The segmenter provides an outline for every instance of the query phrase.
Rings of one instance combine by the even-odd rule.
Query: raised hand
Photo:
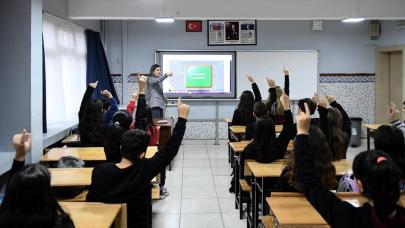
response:
[[[282,90],[282,94],[280,98],[281,103],[283,106],[284,110],[290,110],[290,100],[289,96],[285,94],[284,90]]]
[[[397,108],[395,104],[392,102],[391,102],[387,112],[389,119],[391,122],[399,120],[400,112]]]
[[[165,73],[165,76],[168,77],[172,77],[173,75],[173,73],[171,72],[167,73]]]
[[[284,75],[289,75],[289,70],[284,67],[283,71]]]
[[[255,80],[253,76],[251,75],[246,75],[247,79],[252,83],[255,83]]]
[[[89,86],[95,89],[97,87],[98,83],[98,81],[91,83],[89,83]]]
[[[276,86],[275,81],[270,78],[267,78],[267,82],[269,87],[271,88],[275,88]]]
[[[320,106],[326,108],[328,107],[328,100],[327,102],[326,98],[322,98],[318,96],[314,97],[316,99],[315,101],[319,107]]]
[[[16,160],[20,161],[24,161],[27,153],[30,149],[31,147],[32,137],[30,133],[29,133],[24,129],[21,133],[15,134],[13,137],[13,145],[16,152],[15,157]]]
[[[103,95],[110,99],[113,97],[111,93],[111,92],[108,91],[108,90],[104,90],[101,92],[102,94]]]
[[[178,100],[178,106],[177,104],[178,110],[178,117],[180,117],[186,119],[188,118],[190,108],[189,105],[182,103],[181,98],[180,96]]]
[[[296,116],[297,126],[297,135],[299,135],[303,134],[308,135],[311,123],[311,117],[310,110],[307,103],[305,102],[304,104],[305,108],[305,112],[298,110],[298,112]]]
[[[139,86],[139,94],[145,94],[145,92],[147,88],[147,80],[148,80],[146,76],[142,75],[139,78],[138,82]]]
[[[333,103],[336,99],[335,98],[334,96],[329,95],[325,95],[326,98],[329,104]]]

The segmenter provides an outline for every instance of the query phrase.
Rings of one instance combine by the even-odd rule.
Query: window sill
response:
[[[68,135],[71,128],[77,127],[77,121],[63,121],[65,122],[60,122],[52,124],[53,125],[48,126],[47,133],[43,133],[43,148],[45,148],[63,139]]]

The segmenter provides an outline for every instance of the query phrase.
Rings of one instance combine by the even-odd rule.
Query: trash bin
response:
[[[361,136],[362,128],[361,130],[362,122],[362,118],[358,117],[354,117],[352,118],[351,119],[351,134],[350,145],[353,147],[359,147],[361,144]]]

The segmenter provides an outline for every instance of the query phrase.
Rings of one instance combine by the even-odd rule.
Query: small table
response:
[[[362,126],[366,127],[367,131],[367,150],[370,150],[370,137],[374,137],[375,133],[375,132],[379,127],[383,125],[384,124],[365,124]]]
[[[115,221],[114,227],[119,228],[117,227],[127,228],[127,217],[126,204],[108,204],[92,202],[58,202],[61,206],[70,216],[76,228],[98,227],[103,228],[108,228],[112,226]]]

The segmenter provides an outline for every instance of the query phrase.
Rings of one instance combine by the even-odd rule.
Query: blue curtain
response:
[[[98,80],[98,88],[93,95],[93,99],[103,98],[100,92],[105,89],[111,92],[119,105],[120,102],[117,95],[110,75],[111,75],[103,45],[101,41],[99,33],[90,30],[86,30],[85,33],[86,37],[87,49],[87,67],[86,80],[87,84],[94,82]]]

